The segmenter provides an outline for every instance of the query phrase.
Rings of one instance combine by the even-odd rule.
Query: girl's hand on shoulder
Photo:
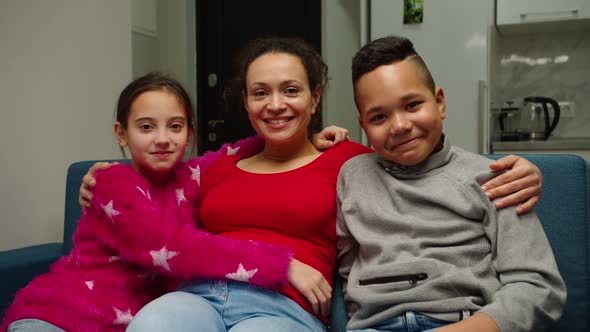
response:
[[[79,204],[83,207],[90,207],[90,202],[93,198],[92,189],[96,184],[96,181],[94,177],[96,171],[107,168],[118,163],[98,162],[92,166],[84,176],[80,187],[79,196]]]
[[[288,278],[290,282],[301,294],[305,296],[312,306],[313,310],[315,314],[320,314],[325,317],[329,317],[332,295],[332,288],[322,274],[314,268],[295,259],[292,259],[288,271]]]
[[[318,149],[321,150],[327,149],[338,144],[343,141],[347,141],[349,138],[349,132],[347,129],[336,126],[330,126],[325,128],[319,133],[313,135],[312,140],[313,145]]]
[[[494,205],[499,209],[516,204],[521,203],[516,209],[517,214],[522,214],[531,211],[538,202],[540,198],[542,189],[542,175],[539,168],[524,158],[514,155],[508,155],[490,164],[490,168],[496,171],[509,169],[508,171],[483,184],[482,188],[491,199],[501,197]]]

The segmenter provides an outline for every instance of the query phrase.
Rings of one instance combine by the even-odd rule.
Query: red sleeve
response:
[[[233,240],[222,236],[216,236],[196,228],[193,223],[178,219],[193,218],[194,201],[189,193],[175,193],[181,211],[180,215],[165,215],[151,199],[144,181],[138,173],[128,166],[119,165],[97,172],[91,211],[86,212],[97,217],[97,227],[96,238],[117,253],[124,259],[167,275],[184,279],[205,278],[227,278],[248,282],[265,287],[273,287],[287,282],[287,271],[293,252],[289,249],[261,242]]]

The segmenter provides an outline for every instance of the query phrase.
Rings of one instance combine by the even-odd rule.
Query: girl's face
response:
[[[132,104],[130,109],[127,128],[123,128],[119,122],[115,122],[115,132],[120,145],[129,148],[133,162],[133,167],[151,182],[156,183],[166,180],[171,170],[182,158],[189,143],[192,132],[188,129],[186,113],[178,98],[172,93],[164,89],[163,90],[149,91],[138,96]]]
[[[298,140],[307,138],[307,129],[311,116],[315,113],[320,97],[321,90],[319,86],[314,91],[310,91],[306,70],[298,57],[284,53],[268,53],[260,56],[249,65],[246,77],[246,90],[243,94],[243,102],[248,112],[251,123],[256,132],[268,142],[273,143],[288,143]]]

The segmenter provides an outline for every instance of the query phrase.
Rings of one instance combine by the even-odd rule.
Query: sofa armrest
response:
[[[2,314],[11,303],[16,292],[28,284],[34,277],[49,271],[49,266],[62,256],[62,243],[49,243],[0,252],[0,274],[2,278],[0,285],[0,311]]]

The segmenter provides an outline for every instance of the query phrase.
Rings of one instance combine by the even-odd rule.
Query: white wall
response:
[[[361,21],[359,0],[342,0],[336,1],[322,0],[322,55],[329,68],[329,75],[333,79],[329,81],[327,90],[323,94],[323,125],[337,125],[348,129],[352,140],[360,142],[362,131],[357,121],[358,112],[354,103],[351,75],[351,64],[353,55],[360,47],[360,19]]]
[[[0,209],[2,216],[0,223],[0,250],[48,242],[62,242],[66,168],[71,162],[87,159],[120,157],[112,131],[112,118],[118,93],[131,78],[131,17],[129,0],[55,0],[49,1],[27,0],[0,0],[0,113],[2,117],[0,124]]]

